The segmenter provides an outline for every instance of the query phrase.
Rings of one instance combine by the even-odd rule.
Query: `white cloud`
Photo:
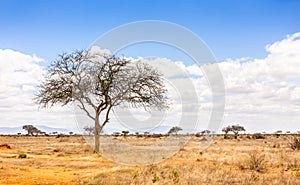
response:
[[[42,110],[33,102],[34,94],[37,90],[36,88],[39,84],[43,77],[43,73],[45,73],[45,69],[41,65],[44,61],[44,60],[34,55],[29,55],[8,49],[4,50],[0,49],[0,120],[0,126],[19,126],[23,124],[46,124],[51,126],[72,127],[76,127],[76,125],[72,126],[74,124],[74,120],[66,121],[65,117],[73,116],[70,108],[57,106],[47,110]]]
[[[266,131],[271,132],[278,129],[295,131],[300,129],[299,125],[300,119],[300,51],[300,33],[295,33],[282,40],[266,46],[266,50],[270,53],[264,58],[259,59],[247,57],[236,59],[231,59],[218,63],[219,67],[224,79],[226,92],[226,104],[224,121],[224,125],[237,123],[244,124],[248,130],[252,132],[259,131]],[[200,112],[209,114],[212,106],[211,101],[211,90],[209,87],[209,83],[205,77],[206,76],[198,65],[187,66],[182,62],[178,61],[174,63],[181,69],[181,72],[187,74],[192,80],[199,98],[200,108]],[[180,79],[176,79],[171,82],[181,84],[183,89],[183,95],[188,96],[190,89],[185,88],[185,82]],[[169,77],[178,75],[178,69],[173,70],[168,65],[160,68],[166,70]],[[153,59],[160,64],[164,61],[173,62],[167,59]],[[189,101],[193,101],[192,97]]]
[[[35,87],[31,85],[22,85],[22,90],[26,92],[29,91],[34,91],[35,89]]]
[[[96,45],[94,45],[90,48],[89,53],[93,54],[104,55],[110,55],[111,54],[110,50],[106,49],[103,49]]]
[[[300,33],[295,33],[282,40],[266,46],[266,50],[270,53],[264,58],[257,59],[251,57],[236,59],[230,59],[217,63],[223,76],[226,90],[226,103],[224,121],[224,125],[239,123],[245,126],[247,130],[251,132],[262,131],[288,130],[293,131],[300,130],[299,126],[300,118],[300,48]],[[39,110],[32,100],[36,87],[41,79],[45,69],[41,65],[43,60],[34,55],[28,55],[18,52],[10,50],[0,50],[0,126],[17,125],[25,123],[52,125],[62,127],[76,127],[76,123],[74,119],[74,115],[70,107],[61,107],[57,106],[47,110]],[[211,102],[212,98],[211,91],[203,69],[197,65],[186,66],[182,61],[174,61],[164,58],[143,59],[141,57],[137,59],[130,58],[138,61],[142,60],[150,63],[162,71],[168,80],[168,87],[170,90],[173,106],[164,119],[168,123],[176,123],[180,116],[183,104],[196,105],[199,109],[199,128],[204,128],[209,120],[212,106]],[[194,101],[195,99],[190,92],[195,91],[199,101]],[[187,88],[186,83],[192,83],[195,89]],[[101,50],[94,48],[95,52],[110,52],[106,50]],[[184,110],[192,110],[194,106],[186,106]],[[188,113],[191,118],[195,118],[195,113]],[[146,115],[139,111],[137,116]],[[112,122],[116,119],[112,118]]]
[[[300,120],[300,114],[299,116],[300,107],[299,91],[300,83],[300,39],[299,41],[300,33],[296,33],[288,36],[281,41],[276,42],[267,46],[266,49],[269,53],[267,57],[262,59],[253,59],[249,58],[245,59],[238,59],[234,60],[230,59],[220,63],[219,65],[224,77],[226,90],[226,108],[227,118],[232,122],[238,120],[242,123],[247,122],[250,128],[259,130],[260,127],[266,128],[270,131],[278,129],[285,129],[285,128],[275,128],[278,127],[283,127],[300,130],[297,124]],[[252,118],[248,118],[250,114]],[[243,118],[245,119],[239,119],[237,117]]]

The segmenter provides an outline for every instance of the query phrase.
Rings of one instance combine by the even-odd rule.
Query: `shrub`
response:
[[[172,180],[174,181],[172,182],[178,183],[179,181],[179,175],[177,171],[174,170],[170,172],[168,176],[169,179]]]
[[[139,135],[135,135],[139,138],[143,137],[143,135],[141,134],[137,134]]]
[[[249,162],[249,169],[252,170],[259,172],[261,172],[264,168],[265,159],[265,155],[261,154],[259,155],[258,153],[254,152],[250,154],[248,164]]]
[[[63,134],[59,134],[55,137],[57,138],[70,137],[67,135]]]
[[[18,158],[27,158],[27,155],[23,153],[20,153],[18,156]]]
[[[294,137],[293,141],[292,141],[289,143],[290,147],[294,150],[300,150],[300,138],[298,138]]]
[[[287,170],[291,170],[295,171],[300,170],[300,165],[298,160],[296,159],[289,161],[287,165],[286,172]]]
[[[283,131],[279,130],[274,133],[275,134],[277,138],[281,136],[282,132]]]
[[[152,181],[154,183],[160,180],[159,179],[159,178],[156,174],[156,172],[153,176]]]
[[[230,136],[225,134],[224,137],[224,139],[231,139],[231,137]]]
[[[254,133],[252,136],[253,139],[265,139],[265,136],[260,133]]]
[[[120,133],[118,132],[114,132],[112,135],[116,137],[120,136]]]
[[[133,176],[133,179],[136,179],[139,175],[138,171],[136,171]]]

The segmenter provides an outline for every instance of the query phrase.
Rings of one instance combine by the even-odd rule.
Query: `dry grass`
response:
[[[299,150],[292,150],[289,143],[290,139],[288,136],[267,136],[267,138],[258,140],[242,137],[238,140],[224,140],[221,136],[217,137],[211,145],[205,150],[201,152],[199,149],[201,138],[194,137],[189,143],[174,156],[160,163],[151,165],[143,165],[131,166],[121,165],[105,159],[100,155],[93,152],[91,148],[86,144],[83,138],[79,136],[63,137],[59,138],[53,137],[0,136],[0,144],[8,144],[12,149],[0,149],[0,184],[94,184],[217,184],[253,184],[257,185],[264,184],[300,184],[300,159]],[[123,142],[136,143],[136,145],[140,145],[160,140],[159,138],[138,138],[133,136],[125,138],[121,137],[117,139]],[[15,157],[21,153],[27,154],[27,158],[21,159]]]

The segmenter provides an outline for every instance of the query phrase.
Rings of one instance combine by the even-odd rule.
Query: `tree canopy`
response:
[[[48,73],[44,81],[40,86],[39,91],[35,100],[43,107],[50,107],[57,103],[66,105],[72,102],[76,102],[78,107],[84,111],[88,117],[94,121],[95,126],[95,150],[99,151],[99,135],[103,128],[109,121],[109,115],[112,108],[126,102],[133,107],[142,107],[147,110],[154,108],[161,110],[167,109],[166,89],[164,83],[162,74],[156,69],[146,63],[138,62],[134,62],[124,57],[117,57],[112,55],[104,54],[88,51],[77,51],[70,54],[65,54],[59,55],[58,59],[52,62],[48,70]],[[104,114],[104,119],[100,121],[100,115]]]
[[[22,128],[28,132],[28,135],[32,135],[37,134],[35,135],[40,134],[46,134],[40,130],[32,125],[24,125]]]
[[[177,126],[175,126],[171,128],[168,132],[168,134],[173,134],[173,133],[177,134],[178,132],[182,130],[182,128]]]
[[[227,134],[230,132],[233,132],[234,133],[234,137],[237,138],[239,132],[244,131],[245,131],[245,128],[243,126],[237,125],[231,125],[233,126],[228,126],[223,128],[222,131],[225,132],[224,138],[228,138]]]

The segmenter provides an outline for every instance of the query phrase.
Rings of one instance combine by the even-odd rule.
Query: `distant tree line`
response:
[[[181,127],[175,126],[171,128],[170,128],[168,132],[164,134],[157,134],[153,133],[151,134],[147,131],[143,133],[136,132],[131,134],[129,134],[130,132],[126,130],[124,130],[120,132],[114,132],[110,135],[117,137],[118,136],[123,136],[125,137],[129,135],[136,135],[134,136],[141,137],[145,136],[150,137],[156,137],[172,135],[178,135],[179,132],[183,130]],[[234,140],[238,138],[240,132],[244,132],[246,131],[244,127],[237,124],[235,125],[231,125],[223,128],[221,132],[224,132],[224,138],[229,140],[232,136],[230,134],[231,131],[233,135]],[[55,131],[48,134],[45,132],[40,130],[34,126],[32,125],[25,125],[24,124],[23,129],[27,131],[27,135],[35,136],[38,135],[65,135]],[[82,129],[84,130],[84,135],[86,135],[93,136],[95,132],[95,127],[93,126],[86,126]],[[263,134],[259,133],[255,133],[247,136],[248,138],[259,139],[265,139],[267,133],[263,132]],[[213,131],[208,130],[204,130],[191,135],[195,135],[196,137],[200,137],[211,134],[215,134],[215,132]],[[300,132],[299,131],[295,133],[294,134],[289,131],[284,132],[280,130],[278,130],[272,134],[278,137],[284,134],[288,134],[295,135],[300,134]],[[73,135],[74,133],[69,131],[69,135]],[[18,133],[19,136],[22,133]]]
[[[26,130],[27,131],[27,135],[35,136],[40,135],[46,135],[44,136],[53,135],[65,135],[60,133],[59,133],[55,131],[51,132],[48,134],[45,132],[40,130],[36,127],[32,125],[23,125],[22,129]],[[71,130],[69,133],[69,135],[73,135],[74,134]],[[16,133],[19,135],[21,135],[21,133]]]

